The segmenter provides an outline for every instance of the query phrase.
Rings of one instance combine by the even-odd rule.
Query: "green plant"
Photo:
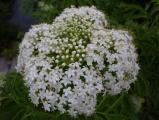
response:
[[[148,10],[149,15],[151,18],[150,17],[151,24],[152,26],[159,25],[159,21],[158,23],[159,19],[159,1],[157,0],[151,0],[151,2],[146,6],[147,12]]]
[[[142,3],[135,0],[91,0],[90,4],[87,4],[89,0],[81,0],[83,1],[81,5],[95,5],[99,9],[101,9],[109,18],[110,23],[114,26],[118,28],[125,27],[133,32],[135,39],[135,44],[137,45],[139,56],[139,61],[141,69],[138,79],[129,92],[115,97],[108,96],[101,100],[100,95],[99,98],[98,105],[96,113],[91,118],[87,118],[84,116],[80,116],[76,119],[84,120],[82,119],[111,120],[157,120],[159,117],[159,96],[157,95],[159,92],[158,86],[159,86],[159,52],[159,24],[158,20],[159,16],[158,11],[158,0],[144,1]],[[11,88],[6,94],[5,102],[0,110],[0,119],[5,120],[9,120],[12,118],[16,120],[21,120],[24,115],[24,120],[28,120],[63,119],[74,119],[76,118],[71,118],[67,115],[61,115],[57,113],[46,113],[41,111],[37,109],[28,101],[22,102],[18,102],[22,99],[19,98],[24,98],[28,99],[26,92],[18,94],[11,93],[15,91],[14,87],[7,87]],[[46,0],[43,2],[50,5],[54,7],[47,11],[45,11],[38,7],[37,8],[34,14],[39,18],[39,21],[46,22],[52,22],[53,18],[63,10],[67,6],[74,5],[78,5],[75,1],[71,0],[64,0],[68,3],[65,5],[63,0],[62,1],[56,0]],[[23,90],[18,88],[24,84],[22,83],[19,85],[16,83],[23,80],[18,73],[12,73],[7,75],[8,82],[13,80],[15,81],[11,84],[17,87],[19,92]],[[10,96],[16,96],[18,98],[12,97],[7,97]],[[99,101],[102,101],[100,104]]]

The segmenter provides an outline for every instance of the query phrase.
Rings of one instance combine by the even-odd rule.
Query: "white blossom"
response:
[[[41,24],[33,26],[25,35],[20,47],[18,59],[17,70],[23,74],[24,78],[25,84],[29,89],[29,95],[33,103],[37,106],[42,105],[45,111],[52,111],[57,110],[62,113],[66,112],[73,116],[76,116],[82,114],[89,116],[93,114],[95,110],[97,99],[97,95],[100,93],[105,93],[114,95],[130,88],[130,84],[135,81],[138,73],[139,67],[137,63],[137,55],[135,51],[135,48],[132,42],[133,39],[130,34],[126,31],[111,29],[106,29],[107,22],[103,13],[99,11],[94,7],[83,7],[77,8],[71,7],[73,8],[67,8],[54,20],[52,24]]]

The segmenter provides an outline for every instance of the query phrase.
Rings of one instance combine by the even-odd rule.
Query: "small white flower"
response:
[[[85,54],[82,54],[82,57],[85,57]]]
[[[62,63],[62,66],[66,66],[66,63]]]
[[[58,56],[57,54],[56,58],[60,58],[59,54]]]
[[[69,49],[68,50],[67,48],[66,53],[69,53]]]
[[[58,63],[60,61],[57,59],[56,58],[55,63]]]
[[[75,55],[78,57],[81,55],[77,54]]]
[[[74,61],[74,58],[71,58],[71,61]]]
[[[72,51],[72,54],[75,55],[76,53],[76,51]]]
[[[60,58],[64,59],[66,57],[64,55]]]

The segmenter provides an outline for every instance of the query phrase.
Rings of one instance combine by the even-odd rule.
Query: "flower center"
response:
[[[77,16],[75,16],[70,19],[65,21],[63,25],[62,23],[63,26],[59,27],[58,31],[60,31],[57,34],[57,38],[56,38],[58,43],[56,49],[53,54],[54,54],[54,66],[58,68],[67,68],[70,63],[73,63],[77,61],[81,62],[84,60],[85,54],[86,54],[85,49],[88,43],[90,43],[90,38],[92,34],[91,32],[93,27],[93,21],[92,21],[88,18]]]

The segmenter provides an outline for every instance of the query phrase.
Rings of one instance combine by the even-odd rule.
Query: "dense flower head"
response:
[[[53,111],[57,110],[63,113],[68,113],[73,116],[80,114],[84,114],[90,116],[95,110],[98,93],[104,93],[114,95],[130,88],[130,84],[136,80],[139,68],[137,62],[137,57],[134,46],[132,42],[132,38],[127,31],[111,29],[106,29],[107,22],[103,13],[92,7],[86,7],[76,8],[66,8],[62,14],[55,19],[51,25],[45,24],[34,25],[26,34],[20,46],[20,50],[18,58],[17,70],[23,74],[25,83],[29,90],[29,95],[32,102],[36,105],[42,105],[46,111]]]
[[[94,21],[94,24],[96,29],[104,26],[107,26],[107,22],[105,18],[105,16],[101,11],[97,10],[94,6],[90,7],[85,7],[75,8],[73,5],[71,8],[67,8],[59,15],[61,16],[56,17],[54,21],[52,22],[56,23],[60,23],[68,20],[71,19],[76,16],[81,17],[83,19],[89,19],[90,21]]]

